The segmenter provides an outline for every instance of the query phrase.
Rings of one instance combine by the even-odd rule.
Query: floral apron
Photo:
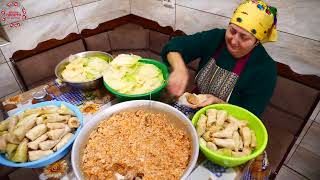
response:
[[[208,62],[197,74],[195,78],[198,90],[202,94],[211,94],[217,97],[226,102],[228,102],[229,99],[238,79],[246,64],[251,54],[250,52],[245,56],[237,60],[236,64],[232,72],[226,70],[216,65],[216,59],[218,59],[221,53],[223,48],[225,47],[225,43],[223,42]]]

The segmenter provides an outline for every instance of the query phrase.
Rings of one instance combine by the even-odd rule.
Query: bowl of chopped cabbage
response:
[[[109,54],[104,52],[98,51],[85,51],[87,52],[76,53],[78,54],[71,55],[63,60],[56,66],[55,71],[56,76],[62,81],[74,87],[84,90],[91,90],[96,89],[102,85],[102,77],[103,73],[108,67],[110,61],[114,58]]]
[[[167,84],[168,79],[169,75],[168,70],[166,65],[156,60],[143,58],[133,55],[122,54],[113,59],[109,66],[107,71],[104,72],[103,77],[103,82],[108,91],[115,95],[120,101],[132,100],[143,99],[158,99],[161,92]]]

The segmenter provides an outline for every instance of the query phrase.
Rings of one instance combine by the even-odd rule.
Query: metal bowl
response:
[[[160,102],[147,100],[134,100],[117,104],[110,107],[102,111],[97,114],[86,124],[84,126],[74,142],[72,150],[71,158],[73,170],[78,180],[88,179],[83,176],[81,164],[82,155],[89,138],[90,133],[95,130],[101,121],[106,119],[116,113],[127,110],[136,110],[141,109],[150,110],[154,112],[159,112],[166,113],[169,117],[172,116],[171,121],[174,126],[185,131],[191,140],[191,154],[188,166],[183,174],[180,179],[187,179],[188,175],[190,175],[196,164],[199,152],[199,146],[198,137],[195,129],[190,120],[182,113],[173,107],[169,105]]]
[[[110,60],[114,59],[113,58],[112,55],[109,54],[105,52],[97,51],[87,51],[79,53],[70,56],[61,61],[55,68],[55,74],[57,78],[66,83],[74,87],[84,90],[92,90],[97,89],[97,88],[102,86],[103,82],[103,80],[102,75],[95,79],[90,81],[84,82],[71,82],[64,79],[61,74],[62,72],[65,68],[70,62],[74,58],[69,58],[72,57],[93,57],[98,55],[99,56],[104,56],[111,59]]]

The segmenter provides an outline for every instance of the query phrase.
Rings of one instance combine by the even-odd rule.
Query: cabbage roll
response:
[[[222,126],[224,123],[227,117],[227,111],[223,110],[218,110],[217,114],[217,118],[216,125],[218,126]]]
[[[13,156],[18,146],[19,145],[8,143],[6,149],[6,157],[9,159],[11,159]]]
[[[46,132],[47,132],[47,126],[45,124],[41,124],[39,125],[38,125],[34,127],[26,133],[26,137],[30,139],[32,141],[33,141],[42,135]]]
[[[18,117],[16,116],[12,116],[8,126],[8,130],[9,132],[13,132],[13,131],[16,126],[18,122]]]
[[[35,150],[37,150],[39,146],[39,143],[44,141],[48,139],[48,138],[47,134],[44,134],[38,138],[37,139],[33,141],[28,143],[28,148]]]
[[[5,135],[0,136],[0,153],[4,153],[6,149],[7,143],[7,134],[3,134]]]
[[[243,146],[245,147],[249,147],[251,143],[251,132],[249,128],[247,127],[242,128],[240,130],[240,134],[243,140]]]
[[[226,127],[226,128],[221,131],[217,132],[214,133],[213,136],[219,138],[232,138],[234,131],[236,131],[238,128],[237,124],[233,123],[229,123]]]
[[[41,124],[45,124],[46,123],[45,116],[39,116],[41,117],[37,117],[36,122],[37,125]]]
[[[16,127],[23,126],[27,123],[31,121],[32,120],[34,120],[35,121],[38,115],[39,114],[33,114],[31,115],[30,115],[24,118],[17,123]]]
[[[66,134],[70,132],[72,130],[67,126],[66,125],[64,129],[57,129],[51,130],[47,132],[48,137],[52,140],[57,140],[61,138]]]
[[[251,142],[250,146],[251,148],[255,148],[257,145],[256,136],[254,131],[252,129],[251,132]]]
[[[206,127],[207,117],[205,115],[201,114],[199,120],[198,119],[196,130],[199,137],[201,137],[201,135],[205,133]]]
[[[68,121],[68,126],[71,128],[78,128],[80,126],[80,122],[78,118],[76,117],[71,117]]]
[[[23,125],[19,126],[15,129],[14,128],[13,134],[20,140],[22,140],[25,136],[28,131],[33,128],[33,127],[36,123],[36,119],[35,118],[31,119],[31,118],[27,120],[29,121],[25,121],[25,123]]]
[[[27,146],[28,140],[26,137],[19,145],[17,148],[17,149],[11,160],[11,161],[16,162],[27,162],[28,158],[28,148]]]
[[[0,122],[0,131],[7,131],[8,130],[8,126],[11,118],[10,117],[8,118],[7,119]]]
[[[14,132],[10,133],[10,131],[7,136],[7,140],[9,143],[16,144],[20,144],[21,140],[17,139],[19,138],[12,133]]]
[[[39,148],[42,150],[49,150],[53,148],[59,141],[60,140],[47,140],[39,143]]]
[[[56,106],[46,106],[41,108],[43,109],[42,110],[43,114],[50,114],[57,113],[59,108]]]
[[[67,122],[67,121],[71,116],[69,115],[63,116],[56,113],[54,114],[47,114],[46,117],[46,119],[47,117],[46,122],[50,123],[53,122]]]
[[[65,135],[61,140],[54,148],[54,149],[52,150],[57,151],[63,147],[63,146],[67,144],[70,139],[74,136],[72,133],[69,133]]]
[[[38,107],[40,108],[27,109],[23,112],[23,116],[25,117],[33,114],[38,114],[38,115],[42,114],[42,108]]]
[[[58,111],[59,114],[68,115],[76,116],[75,115],[75,113],[70,109],[63,104],[62,103]]]
[[[65,128],[67,125],[63,123],[47,123],[47,127],[51,130],[58,129],[65,129]]]
[[[213,151],[216,151],[218,149],[216,145],[214,143],[210,142],[209,142],[206,144],[207,148],[208,148]]]
[[[217,117],[217,110],[215,109],[208,109],[206,112],[208,118],[207,123],[207,127],[208,127],[212,126],[215,121],[216,123]]]
[[[1,131],[0,133],[0,137],[1,136],[5,134],[8,134],[8,131]]]
[[[53,151],[51,150],[44,150],[46,151],[42,150],[37,150],[39,151],[29,151],[28,153],[30,162],[31,161],[35,161],[50,155],[51,154],[53,154]]]
[[[224,139],[214,138],[214,142],[217,146],[226,148],[231,149],[235,149],[235,143],[233,139]]]

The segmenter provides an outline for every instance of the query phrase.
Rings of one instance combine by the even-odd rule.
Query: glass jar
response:
[[[33,93],[32,95],[33,99],[32,100],[32,104],[34,104],[38,103],[52,100],[52,98],[46,91],[44,87],[43,89],[42,89],[38,91]]]

